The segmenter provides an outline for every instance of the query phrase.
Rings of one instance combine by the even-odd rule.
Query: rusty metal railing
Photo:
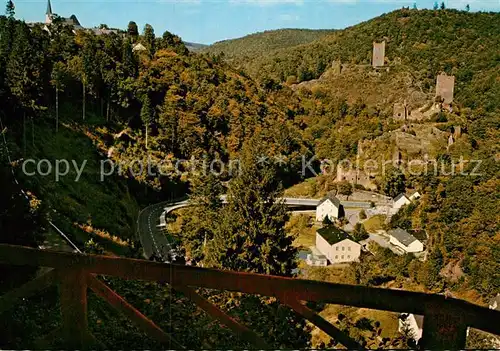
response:
[[[423,335],[420,343],[424,348],[443,349],[462,349],[465,345],[467,326],[500,335],[500,312],[475,305],[468,302],[439,295],[305,280],[274,276],[226,271],[124,258],[45,251],[32,248],[0,244],[0,263],[4,264],[49,267],[54,268],[47,273],[0,297],[0,313],[14,304],[18,299],[30,296],[54,284],[60,284],[62,323],[61,333],[69,346],[80,348],[94,339],[88,330],[87,317],[87,292],[89,288],[126,316],[150,336],[171,347],[182,348],[175,340],[95,276],[97,274],[132,279],[165,282],[184,294],[212,317],[218,320],[242,338],[261,348],[269,348],[265,340],[198,294],[194,288],[206,288],[231,291],[275,297],[349,349],[361,348],[355,341],[306,306],[304,302],[310,301],[424,315]]]

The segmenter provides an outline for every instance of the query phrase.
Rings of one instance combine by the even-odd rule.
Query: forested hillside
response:
[[[417,189],[424,194],[421,200],[394,217],[388,226],[428,230],[428,259],[423,262],[409,255],[396,256],[386,250],[348,267],[344,276],[347,283],[420,290],[443,293],[447,290],[481,304],[500,290],[499,198],[500,56],[500,14],[469,13],[452,10],[399,10],[341,31],[280,30],[211,45],[207,53],[191,53],[179,37],[167,31],[158,38],[149,24],[140,35],[132,21],[125,35],[96,36],[86,31],[75,32],[58,20],[50,26],[50,34],[39,25],[30,26],[14,18],[13,8],[7,17],[0,17],[0,100],[2,125],[0,242],[38,246],[48,233],[47,220],[53,220],[88,252],[142,257],[134,232],[137,211],[149,204],[188,194],[199,206],[180,224],[182,248],[196,264],[226,269],[292,276],[297,266],[293,237],[286,234],[287,211],[282,204],[274,202],[284,187],[295,184],[314,174],[302,174],[304,157],[320,175],[319,160],[384,161],[404,137],[424,146],[417,150],[403,149],[402,157],[422,157],[431,143],[421,130],[432,130],[432,155],[448,167],[458,159],[481,160],[480,176],[451,175],[441,172],[412,175],[397,171],[378,175],[374,181],[381,192],[389,193],[394,181],[398,190]],[[212,323],[179,294],[161,285],[109,280],[109,284],[188,348],[248,347],[217,323]],[[202,294],[264,336],[274,347],[311,347],[309,330],[304,320],[272,299],[206,292]],[[406,124],[391,118],[392,103],[405,97],[407,84],[433,102],[436,73],[443,71],[456,76],[455,103],[424,121]],[[40,327],[53,312],[42,314],[48,302],[57,303],[53,290],[14,311],[4,329],[9,335],[0,346],[19,348],[38,346],[33,341],[47,332]],[[102,301],[92,298],[90,305],[93,332],[109,346],[125,348],[160,347],[101,305]],[[26,174],[21,165],[26,159],[73,160],[80,166],[86,159],[86,167],[76,182],[77,170],[71,169],[64,178]],[[227,161],[241,158],[244,174],[203,177],[191,171],[200,159]],[[388,71],[374,73],[370,66],[372,41],[385,40]],[[334,173],[316,176],[312,197],[337,189]],[[100,180],[103,159],[121,163],[120,172]],[[328,76],[333,59],[348,64],[344,80]],[[133,168],[136,161],[152,162],[156,176]],[[460,268],[464,274],[453,280],[441,273],[451,266]],[[307,87],[294,85],[323,75],[324,80]],[[462,132],[450,146],[446,139],[458,126]],[[218,194],[227,193],[229,203],[222,208]],[[173,165],[180,159],[185,161],[177,172]],[[145,50],[132,50],[137,43],[143,43]],[[58,325],[56,316],[48,326]]]
[[[176,160],[213,160],[226,161],[239,155],[245,143],[256,135],[269,155],[285,155],[297,160],[276,178],[290,182],[296,179],[301,154],[309,154],[309,148],[302,142],[299,130],[284,112],[271,101],[260,86],[215,57],[189,53],[180,38],[168,32],[156,39],[152,26],[146,25],[141,36],[132,22],[125,36],[111,34],[100,37],[85,31],[74,32],[58,19],[50,27],[50,34],[39,25],[30,26],[15,19],[13,12],[6,17],[0,17],[0,99],[2,126],[1,154],[2,200],[0,242],[51,248],[51,228],[46,221],[53,220],[84,252],[142,257],[135,231],[138,211],[150,204],[186,194],[191,164],[185,163],[175,171]],[[187,347],[249,347],[217,323],[210,323],[208,317],[182,296],[159,285],[152,285],[145,291],[133,282],[111,281],[111,285]],[[2,347],[41,347],[35,342],[59,323],[56,291],[52,290],[25,301],[2,316]],[[274,301],[244,299],[249,308],[242,309],[231,295],[215,295],[214,299],[224,308],[226,300],[233,301],[232,313],[248,318],[244,310],[258,311],[259,317],[253,316],[254,327],[279,346],[304,346],[309,341],[304,321]],[[94,333],[107,347],[158,347],[97,299],[89,298],[89,317]],[[2,285],[2,292],[31,277],[21,270],[13,269]],[[102,180],[102,160],[112,160],[120,167]],[[55,179],[56,163],[66,159],[71,167],[65,175]],[[286,258],[288,276],[295,263],[295,251],[290,250]],[[280,328],[274,328],[276,311],[283,315]],[[147,49],[134,52],[133,46],[140,41]],[[142,172],[133,169],[133,164],[143,161]],[[296,318],[295,329],[285,323]],[[147,161],[151,161],[153,175],[149,174]],[[192,325],[186,325],[185,320],[197,321]],[[25,160],[35,161],[24,168]],[[224,180],[229,178],[228,172],[222,172]],[[268,226],[274,226],[263,213]],[[277,235],[286,235],[280,228]],[[285,237],[284,245],[292,241]],[[281,216],[286,213],[278,206]],[[267,270],[280,275],[278,270]]]
[[[311,42],[332,33],[335,30],[320,30],[298,29],[280,29],[251,34],[241,38],[225,40],[213,44],[201,50],[201,52],[216,54],[223,53],[225,58],[236,63],[243,62],[248,59],[250,60],[254,59],[258,56],[265,54],[271,54],[279,50],[293,47]]]
[[[86,158],[88,163],[82,179],[86,185],[76,184],[69,175],[59,182],[49,181],[49,177],[28,177],[19,174],[26,186],[39,188],[70,222],[84,223],[88,220],[98,227],[130,238],[133,229],[99,220],[101,214],[119,213],[108,206],[93,209],[87,201],[96,197],[90,195],[92,187],[115,186],[103,182],[99,184],[100,159],[110,158],[121,165],[121,176],[131,182],[161,190],[164,196],[175,196],[182,187],[172,187],[180,181],[180,174],[171,167],[159,177],[147,176],[147,169],[132,176],[130,170],[132,160],[157,162],[152,166],[158,172],[160,162],[206,156],[211,160],[215,158],[225,161],[237,154],[245,140],[260,129],[270,143],[276,145],[275,153],[291,154],[300,151],[302,143],[294,126],[286,121],[286,116],[281,110],[272,106],[258,86],[252,81],[240,75],[223,63],[209,57],[190,54],[177,36],[165,31],[162,37],[156,38],[151,27],[147,25],[143,36],[133,32],[124,38],[118,35],[96,36],[91,33],[80,31],[75,34],[60,22],[52,25],[50,35],[39,26],[29,27],[24,23],[4,16],[0,20],[1,39],[0,50],[1,83],[0,88],[4,123],[7,127],[7,138],[14,142],[12,149],[13,157],[43,159],[74,158],[80,165]],[[122,215],[126,216],[125,223],[133,223],[137,208],[135,200],[122,204]],[[131,46],[140,41],[148,48],[146,52],[134,53]],[[295,140],[287,145],[279,142],[283,137]],[[57,197],[64,194],[62,201]]]
[[[283,82],[288,80],[301,82],[320,77],[335,59],[347,64],[362,64],[367,65],[371,64],[372,42],[385,40],[387,64],[391,66],[401,66],[408,71],[413,79],[419,82],[423,91],[428,92],[434,87],[436,75],[442,71],[457,76],[456,99],[466,107],[482,107],[489,111],[499,107],[500,85],[498,75],[500,36],[500,13],[471,13],[454,10],[399,10],[323,37],[310,43],[276,51],[263,51],[241,64],[254,76],[260,78],[268,77]],[[365,84],[360,78],[359,85]],[[237,50],[237,45],[231,50]]]

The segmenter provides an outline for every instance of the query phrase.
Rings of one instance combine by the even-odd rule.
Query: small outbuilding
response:
[[[328,262],[326,256],[321,254],[322,255],[311,254],[307,254],[306,263],[310,266],[327,266]]]

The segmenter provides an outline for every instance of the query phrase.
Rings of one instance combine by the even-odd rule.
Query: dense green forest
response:
[[[482,161],[478,176],[431,174],[413,176],[397,172],[397,188],[386,175],[375,179],[381,190],[419,189],[425,196],[395,216],[389,226],[424,229],[429,233],[428,258],[424,263],[409,256],[396,256],[386,250],[346,269],[346,283],[380,286],[392,282],[394,286],[442,293],[449,290],[480,304],[500,290],[499,183],[500,169],[498,165],[500,93],[500,14],[469,13],[452,10],[398,10],[342,31],[273,31],[213,45],[206,53],[190,53],[180,38],[168,31],[157,37],[149,24],[140,35],[133,21],[122,34],[99,36],[83,31],[74,32],[57,19],[50,27],[50,32],[15,19],[12,8],[0,20],[0,102],[2,119],[0,242],[36,246],[42,244],[49,232],[47,222],[52,219],[82,247],[92,239],[98,244],[85,246],[86,251],[141,257],[133,226],[140,207],[191,192],[191,199],[199,204],[181,225],[184,236],[178,239],[195,264],[226,269],[292,276],[297,264],[293,239],[283,229],[288,218],[284,206],[274,201],[284,187],[303,181],[301,156],[338,160],[356,158],[360,139],[369,145],[366,152],[382,157],[394,147],[384,137],[401,130],[403,122],[392,121],[389,102],[376,103],[360,96],[339,95],[322,86],[292,91],[290,84],[321,77],[335,59],[353,65],[370,65],[372,41],[386,40],[389,71],[380,73],[389,86],[410,72],[413,86],[432,96],[436,73],[443,71],[456,76],[456,99],[452,110],[440,112],[424,123],[450,134],[459,125],[463,133],[450,148],[436,146],[436,157],[448,164],[462,156]],[[248,347],[217,323],[212,323],[180,294],[160,284],[145,284],[109,279],[109,284],[167,331],[173,332],[186,347]],[[277,347],[305,347],[311,345],[306,322],[272,299],[206,292],[202,294],[243,321]],[[35,341],[57,322],[57,297],[52,290],[41,296],[25,301],[18,310],[10,313],[1,347],[37,347]],[[132,160],[215,159],[225,161],[241,157],[245,172],[233,177],[225,171],[218,179],[167,170],[157,177],[133,172]],[[127,348],[157,347],[94,296],[89,303],[92,331],[104,344]],[[22,159],[69,159],[89,162],[77,183],[75,170],[59,182],[52,177],[30,177],[21,170]],[[108,158],[123,163],[123,172],[99,181],[100,161]],[[256,156],[283,157],[285,166],[254,164]],[[464,274],[454,281],[440,274],[445,267],[459,265]],[[317,177],[323,193],[337,188],[333,175]],[[7,278],[3,290],[34,273],[13,271]],[[223,209],[217,195],[226,191],[230,202]],[[367,81],[351,76],[354,89]],[[147,50],[133,51],[139,41]],[[397,94],[389,88],[383,94]],[[312,163],[319,174],[319,162]],[[30,308],[32,302],[41,309]]]
[[[268,154],[298,155],[309,151],[301,141],[299,131],[285,113],[270,102],[259,85],[234,70],[217,57],[189,53],[180,38],[167,32],[157,39],[151,26],[147,25],[140,36],[132,21],[125,35],[96,36],[86,31],[74,32],[56,18],[48,33],[39,25],[30,26],[15,19],[13,13],[0,18],[0,95],[2,110],[2,171],[2,200],[1,242],[33,246],[46,245],[50,232],[49,220],[53,221],[86,252],[142,257],[135,236],[135,223],[140,207],[186,193],[187,180],[172,169],[157,177],[131,172],[130,160],[158,160],[204,158],[226,160],[236,156],[251,137],[258,135]],[[181,295],[161,285],[138,287],[139,283],[113,280],[109,284],[187,347],[249,347],[218,323],[213,323]],[[206,292],[207,297],[233,314],[254,321],[250,325],[278,347],[308,345],[306,322],[275,301]],[[20,303],[19,308],[5,313],[2,319],[2,347],[45,347],[38,343],[51,327],[59,323],[57,294],[52,290]],[[95,297],[91,297],[89,303],[92,333],[105,345],[120,347],[159,347]],[[87,165],[79,178],[75,169],[59,180],[51,176],[28,176],[22,166],[24,159],[68,160]],[[290,247],[287,255],[283,258],[284,272],[275,267],[261,268],[269,273],[289,275],[295,264],[295,252],[290,246],[291,240],[283,237],[283,249]],[[122,172],[100,181],[100,161],[108,157],[123,165]],[[12,273],[5,276],[7,284],[2,284],[2,292],[26,279],[33,273],[6,267]],[[279,228],[283,220],[269,221],[265,210],[261,218],[271,228]],[[280,173],[283,179],[298,177],[292,167]],[[140,41],[148,50],[134,53],[133,46]],[[245,269],[241,260],[225,269]],[[232,212],[242,214],[252,202]],[[287,213],[280,204],[276,209],[282,217]],[[286,323],[296,319],[296,328],[290,328]],[[270,259],[283,253],[274,249]],[[16,228],[15,222],[21,222],[27,228]],[[277,313],[283,317],[279,324],[275,319]],[[23,197],[21,189],[29,194],[28,200]],[[226,235],[237,228],[225,228]],[[224,255],[223,247],[219,245],[220,255]],[[187,319],[195,323],[190,326],[186,324]],[[282,229],[276,235],[286,235]]]
[[[263,54],[270,54],[284,48],[288,48],[311,42],[332,33],[333,30],[288,29],[278,29],[251,34],[241,38],[219,41],[199,51],[201,52],[215,54],[219,54],[223,53],[225,58],[233,63],[241,62]]]

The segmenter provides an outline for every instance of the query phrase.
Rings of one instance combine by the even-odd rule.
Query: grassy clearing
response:
[[[134,228],[138,212],[140,208],[135,198],[129,191],[127,181],[116,176],[110,176],[101,181],[100,176],[101,161],[106,157],[99,154],[93,144],[83,132],[74,128],[70,124],[60,125],[59,132],[55,132],[50,120],[38,120],[34,135],[34,145],[32,145],[30,128],[27,128],[27,155],[23,158],[38,161],[44,159],[50,162],[52,172],[45,176],[40,175],[33,164],[28,164],[27,172],[36,172],[34,176],[24,175],[20,168],[18,172],[21,183],[25,188],[34,191],[51,208],[50,214],[56,225],[80,245],[91,237],[95,237],[99,243],[104,244],[105,248],[111,250],[116,247],[112,239],[99,237],[86,232],[73,223],[88,224],[123,240],[133,239],[135,235]],[[55,177],[56,160],[67,160],[69,165],[68,173],[59,179]],[[84,165],[83,172],[78,180],[74,164],[80,169]],[[46,161],[45,167],[41,167],[42,171],[49,172]],[[66,166],[61,163],[59,169],[64,170]],[[19,148],[16,153],[22,154]]]
[[[301,248],[308,248],[315,245],[315,241],[316,231],[319,228],[314,224],[314,220],[310,214],[302,214],[292,215],[289,220],[285,227],[285,228],[289,234],[295,236],[294,246]]]
[[[339,314],[343,315],[354,324],[363,318],[367,319],[374,324],[375,322],[379,322],[381,331],[380,338],[394,338],[398,336],[398,314],[390,312],[360,308],[329,304],[319,313],[321,316],[331,323],[335,325],[338,319]],[[312,338],[312,344],[314,348],[323,342],[326,344],[330,341],[330,337],[315,326],[311,332]],[[372,333],[356,328],[362,336],[368,338]]]
[[[61,238],[63,237],[57,233],[51,228],[49,228],[45,234],[45,239],[42,245],[46,248],[52,250],[62,251],[69,252],[73,252],[73,248],[67,243],[65,239]]]
[[[314,280],[328,282],[332,283],[355,284],[356,280],[354,274],[354,272],[349,269],[349,265],[331,265],[324,267],[319,267],[309,266],[303,263],[301,267],[301,278],[310,280]]]
[[[363,222],[363,224],[366,230],[370,233],[374,233],[378,230],[383,230],[385,227],[385,221],[387,217],[384,215],[376,215],[372,217]]]
[[[369,309],[363,308],[359,308],[353,315],[356,321],[364,317],[374,321],[378,321],[381,325],[382,331],[380,336],[383,337],[394,338],[398,333],[398,313]]]
[[[317,192],[317,183],[316,178],[309,178],[303,182],[295,185],[285,190],[284,195],[286,197],[314,197]]]

